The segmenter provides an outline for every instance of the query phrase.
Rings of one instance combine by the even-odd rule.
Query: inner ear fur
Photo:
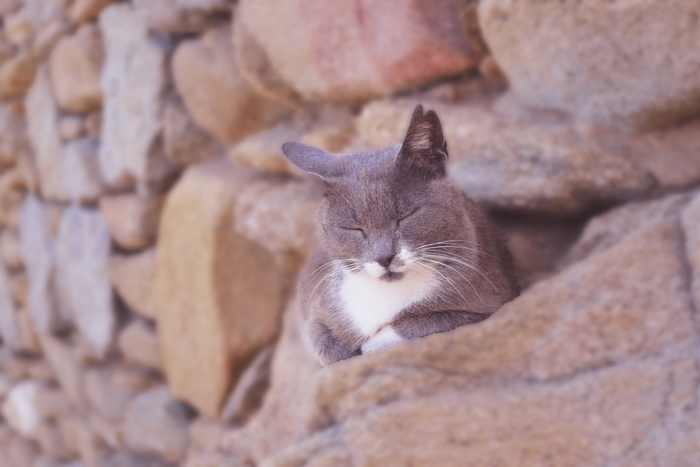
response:
[[[428,176],[441,177],[446,175],[446,162],[448,157],[447,146],[440,121],[435,111],[431,110],[424,113],[422,105],[418,104],[414,109],[407,132],[398,155],[398,163],[405,168],[413,170]]]

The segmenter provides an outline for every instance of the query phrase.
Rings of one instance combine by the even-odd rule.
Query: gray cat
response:
[[[324,366],[404,340],[452,330],[460,326],[482,321],[520,293],[510,254],[500,233],[479,208],[446,174],[447,146],[437,114],[418,105],[414,111],[403,144],[366,154],[336,155],[298,143],[285,143],[283,153],[299,168],[324,179],[326,192],[317,214],[318,248],[302,273],[299,288],[302,311],[303,334],[307,344]]]

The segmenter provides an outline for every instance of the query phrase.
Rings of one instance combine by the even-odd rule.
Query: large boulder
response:
[[[692,295],[692,279],[700,274],[697,265],[700,192],[624,206],[589,223],[561,273],[536,284],[483,323],[402,343],[307,374],[266,401],[264,408],[248,427],[230,435],[226,443],[234,460],[251,465],[475,465],[610,465],[621,466],[694,465],[700,461],[697,439],[700,433],[697,398],[698,356],[697,298]]]
[[[439,79],[460,74],[475,66],[477,57],[462,31],[459,16],[460,0],[404,0],[384,3],[366,0],[355,2],[328,2],[321,0],[243,0],[238,5],[234,30],[237,44],[245,47],[242,63],[254,82],[288,86],[287,95],[311,101],[361,101],[424,85]]]
[[[279,317],[289,283],[288,276],[276,265],[274,255],[265,248],[265,237],[243,236],[235,226],[240,221],[236,212],[236,204],[241,193],[256,178],[252,172],[239,170],[223,158],[189,168],[168,197],[163,213],[159,233],[155,285],[155,299],[162,364],[171,389],[176,397],[186,400],[206,415],[217,416],[231,385],[255,353],[271,342],[277,336]]]
[[[186,34],[199,33],[228,21],[232,4],[226,0],[205,1],[179,0],[134,0],[134,4],[141,15],[146,19],[150,28],[156,31],[177,34]]]
[[[198,125],[226,144],[234,144],[247,135],[260,130],[286,115],[289,111],[286,107],[259,94],[252,88],[240,73],[235,57],[235,50],[231,42],[229,26],[223,26],[207,32],[199,39],[184,42],[177,48],[172,61],[173,75],[178,90],[186,107]]]
[[[683,0],[666,1],[642,0],[621,3],[598,0],[583,2],[545,2],[537,0],[484,0],[479,4],[479,16],[483,34],[497,62],[508,77],[512,91],[522,103],[532,106],[559,109],[599,124],[636,129],[645,129],[670,125],[700,113],[700,76],[697,72],[700,62],[700,48],[690,45],[700,43],[700,31],[696,19],[700,13],[700,4]]]
[[[561,216],[576,215],[600,206],[648,195],[657,185],[657,178],[651,169],[636,162],[627,149],[628,141],[620,137],[591,135],[566,119],[534,112],[523,118],[494,108],[491,102],[448,102],[434,100],[423,103],[436,110],[442,122],[449,153],[448,169],[451,175],[468,194],[487,206],[505,210]],[[364,143],[375,148],[399,143],[403,138],[415,99],[404,99],[375,101],[365,106],[357,121],[357,130]],[[700,180],[700,170],[694,170],[692,176],[695,180]],[[663,153],[655,153],[654,158],[663,158]]]

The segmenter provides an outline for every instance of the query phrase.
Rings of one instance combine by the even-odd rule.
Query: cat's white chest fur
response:
[[[345,272],[340,287],[340,297],[342,301],[344,311],[358,330],[367,338],[373,336],[383,326],[392,321],[397,314],[410,305],[426,298],[434,291],[437,285],[437,281],[431,271],[415,270],[406,271],[405,276],[400,280],[391,282],[383,281],[366,274]]]

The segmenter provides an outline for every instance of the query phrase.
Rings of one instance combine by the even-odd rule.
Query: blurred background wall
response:
[[[699,362],[700,246],[700,91],[700,2],[693,0],[354,0],[0,0],[0,467],[100,466],[403,465],[629,465],[700,466]],[[448,141],[450,175],[491,213],[505,232],[523,283],[524,294],[482,324],[397,345],[320,371],[298,338],[294,276],[314,245],[313,213],[322,193],[317,183],[290,167],[280,152],[281,143],[297,140],[335,153],[371,150],[400,142],[415,104],[438,111]]]

